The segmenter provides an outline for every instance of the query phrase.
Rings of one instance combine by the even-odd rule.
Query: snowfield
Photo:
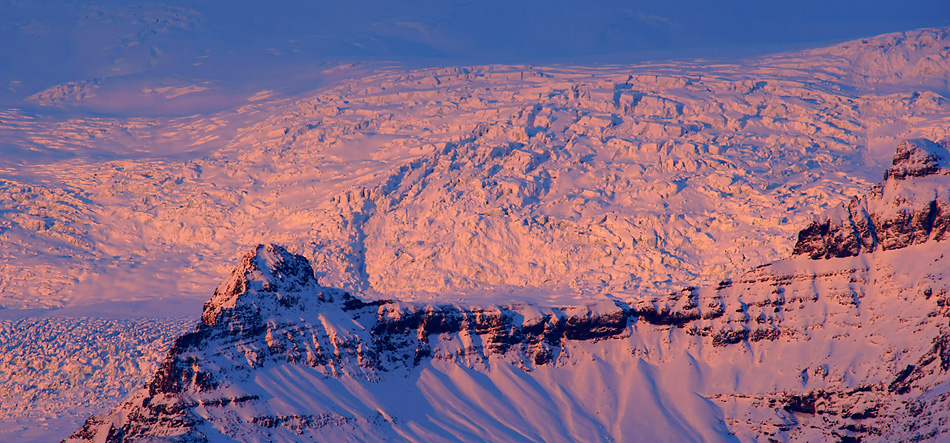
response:
[[[199,427],[167,426],[159,432],[198,432],[210,438],[255,441],[295,437],[416,440],[614,440],[727,441],[801,441],[862,436],[883,441],[919,435],[939,440],[947,414],[942,381],[945,331],[941,237],[825,260],[792,255],[800,231],[816,220],[841,220],[842,206],[878,184],[901,140],[928,139],[939,154],[950,134],[950,29],[923,29],[860,40],[820,49],[731,61],[702,60],[602,66],[483,66],[413,69],[394,63],[370,62],[319,69],[317,90],[290,96],[269,90],[249,91],[241,104],[189,116],[93,117],[73,110],[96,105],[96,83],[65,83],[30,97],[31,108],[5,108],[0,114],[0,228],[0,316],[4,317],[0,440],[62,439],[91,413],[101,413],[151,378],[168,343],[210,308],[202,305],[241,255],[258,244],[277,244],[312,267],[312,287],[355,296],[365,319],[332,303],[332,317],[274,311],[265,329],[304,349],[292,335],[304,330],[305,342],[370,346],[380,340],[371,332],[392,300],[413,308],[452,305],[460,312],[508,306],[516,318],[624,317],[620,329],[558,338],[538,364],[536,349],[495,352],[481,344],[481,334],[449,329],[426,339],[410,333],[398,351],[426,340],[432,356],[391,368],[369,368],[351,354],[314,365],[272,350],[275,361],[258,364],[249,356],[282,340],[250,336],[246,348],[218,336],[166,357],[190,355],[221,383],[204,390],[194,378],[173,388],[141,391],[100,422],[87,421],[88,439],[126,425],[145,399],[158,396]],[[135,85],[109,87],[173,101],[210,92],[203,85]],[[929,186],[920,201],[948,195],[945,174],[908,180]],[[665,314],[698,308],[699,314],[663,324]],[[36,415],[47,417],[47,427],[23,422]],[[89,338],[95,334],[116,335],[115,343]]]

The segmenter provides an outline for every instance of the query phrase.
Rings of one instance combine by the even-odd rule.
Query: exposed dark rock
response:
[[[946,153],[944,148],[938,144],[926,139],[905,140],[899,143],[892,161],[892,165],[885,173],[884,179],[904,180],[910,177],[921,177],[935,174],[941,171],[942,164]]]
[[[667,309],[657,310],[656,308],[648,307],[637,310],[637,313],[641,319],[651,324],[658,325],[669,325],[680,326],[701,318],[701,314],[697,311],[675,311],[671,309]]]
[[[298,306],[302,303],[301,294],[312,294],[314,288],[319,288],[312,268],[308,260],[302,256],[289,253],[286,249],[276,245],[258,245],[253,252],[246,254],[228,279],[217,288],[211,299],[205,303],[201,319],[205,325],[212,326],[227,320],[230,333],[239,332],[246,335],[253,335],[258,330],[261,319],[260,307],[287,308]],[[306,300],[309,302],[332,301],[332,296],[324,292],[318,292],[317,300]]]
[[[724,308],[719,301],[715,300],[707,305],[707,311],[701,312],[699,308],[699,298],[696,288],[688,287],[677,293],[671,293],[666,300],[659,300],[655,303],[638,303],[632,313],[647,323],[658,325],[668,325],[681,327],[695,320],[715,318],[723,314]],[[731,283],[725,286],[721,285],[723,289],[730,287]]]
[[[861,443],[862,439],[860,436],[838,435],[836,435],[839,443]]]
[[[188,390],[193,390],[197,392],[206,392],[215,389],[217,385],[211,372],[201,370],[197,361],[193,357],[185,359],[172,357],[165,360],[160,367],[152,381],[148,386],[151,396],[160,393],[179,393]]]
[[[906,366],[905,368],[898,373],[888,387],[889,391],[899,394],[904,394],[909,393],[915,382],[929,374],[937,372],[947,372],[950,368],[950,335],[945,334],[936,337],[930,349],[919,358],[916,364]],[[933,364],[939,361],[935,368]]]
[[[117,428],[113,425],[111,425],[107,434],[105,441],[107,443],[121,443],[125,441],[125,432],[121,428]]]
[[[774,340],[778,339],[781,335],[781,331],[777,328],[773,328],[761,329],[757,329],[752,331],[748,338],[750,341],[755,342],[763,340]]]
[[[377,350],[393,350],[408,343],[407,337],[413,336],[420,342],[414,352],[418,353],[433,335],[464,332],[481,337],[485,355],[506,353],[513,345],[535,362],[549,362],[551,356],[556,354],[550,347],[560,347],[563,340],[594,340],[618,336],[626,331],[630,310],[626,305],[616,304],[616,309],[605,313],[596,313],[587,308],[553,308],[550,313],[526,320],[513,308],[503,307],[466,309],[454,306],[382,307],[372,330]]]
[[[750,331],[746,328],[741,330],[726,330],[720,331],[713,336],[712,342],[713,346],[719,347],[728,345],[729,344],[735,344],[749,339]]]
[[[392,300],[376,300],[366,301],[352,297],[352,295],[348,293],[344,293],[342,297],[343,301],[343,310],[346,311],[359,310],[368,307],[376,307],[392,303]]]
[[[71,438],[91,441],[97,434],[96,429],[104,423],[103,419],[98,416],[92,416],[86,420],[82,428],[73,433],[70,437]]]
[[[308,429],[320,428],[329,425],[340,425],[348,423],[355,420],[352,418],[334,414],[323,414],[319,415],[300,415],[278,416],[269,415],[253,417],[252,422],[266,428],[270,428],[283,427],[297,431]]]
[[[833,223],[829,220],[815,221],[798,233],[798,240],[793,250],[793,255],[808,255],[811,259],[834,258],[856,256],[860,251],[860,243],[856,240],[859,238],[854,231],[853,224],[842,226]]]
[[[862,411],[853,413],[845,418],[850,418],[854,420],[862,420],[877,417],[879,409],[877,405],[866,409]]]
[[[898,249],[928,241],[941,241],[947,238],[947,232],[950,227],[950,200],[945,190],[937,189],[931,191],[933,198],[920,197],[908,198],[904,190],[917,190],[926,195],[927,189],[916,189],[914,180],[936,175],[950,175],[950,168],[947,164],[948,156],[945,147],[926,140],[900,142],[891,166],[885,173],[883,182],[872,189],[866,196],[854,198],[836,213],[814,221],[799,232],[797,241],[793,249],[793,255],[805,255],[813,259],[823,259],[855,256],[863,252]]]
[[[223,398],[207,400],[201,400],[199,403],[203,406],[224,406],[228,405],[232,403],[238,404],[254,400],[258,400],[260,397],[257,395],[247,395],[231,398]]]
[[[818,400],[822,397],[823,393],[820,391],[812,391],[807,394],[801,395],[787,395],[785,399],[783,408],[788,411],[795,413],[814,414],[818,413]]]
[[[207,437],[196,429],[203,420],[191,411],[199,403],[186,401],[176,395],[159,394],[155,397],[136,398],[131,400],[132,406],[123,419],[108,423],[109,416],[90,417],[79,430],[64,441],[94,441],[107,423],[105,442],[128,443],[147,440],[157,435],[153,432],[159,429],[164,441],[186,443],[207,443]]]
[[[914,365],[909,365],[899,372],[887,389],[898,394],[904,394],[910,391],[911,387],[911,377],[918,368]]]
[[[628,313],[628,309],[624,309],[618,306],[616,311],[601,315],[596,315],[589,312],[577,315],[570,315],[567,319],[565,325],[565,337],[570,340],[588,340],[612,337],[620,334],[626,330]]]

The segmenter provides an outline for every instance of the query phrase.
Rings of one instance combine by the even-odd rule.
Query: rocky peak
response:
[[[684,343],[692,343],[700,356],[739,361],[751,350],[783,350],[823,333],[826,318],[830,309],[837,315],[860,315],[854,307],[875,301],[875,291],[865,290],[876,281],[869,269],[823,267],[805,272],[766,266],[714,287],[691,287],[659,297],[641,297],[631,302],[607,299],[571,307],[548,307],[521,304],[487,306],[439,305],[383,300],[365,300],[338,290],[317,286],[306,260],[279,247],[262,245],[243,257],[233,274],[216,292],[196,330],[178,338],[148,387],[108,415],[92,417],[66,441],[217,441],[232,438],[238,440],[297,441],[310,434],[317,441],[341,441],[355,429],[359,414],[350,421],[326,421],[319,402],[328,397],[324,386],[339,386],[348,393],[352,386],[366,386],[369,393],[426,371],[430,363],[462,365],[466,388],[480,371],[477,380],[490,381],[491,374],[533,385],[561,370],[578,380],[590,373],[572,371],[592,361],[618,365],[598,374],[627,370]],[[944,377],[950,361],[950,341],[941,338],[924,357],[900,373],[890,385],[879,384],[876,392],[904,395],[936,377]],[[832,400],[847,398],[853,393],[822,397],[822,390],[774,396],[768,408],[781,403],[798,419],[831,410]],[[296,402],[297,398],[273,397],[265,386],[280,386],[281,395],[297,396],[299,386],[313,383],[320,389],[318,402],[304,397],[300,410],[277,409]],[[919,297],[943,309],[946,305],[944,294],[935,286]],[[836,417],[866,419],[870,405],[851,414],[849,403],[839,407]],[[814,369],[795,369],[804,384],[809,373],[828,375],[827,365]],[[525,371],[514,378],[495,371],[499,363]],[[397,421],[362,421],[372,433]],[[273,435],[284,423],[289,434]],[[908,277],[908,283],[919,289],[916,278]],[[601,350],[606,354],[590,354],[587,349]],[[402,403],[387,410],[401,412]],[[529,375],[540,368],[540,379]],[[295,300],[287,307],[278,300]],[[819,381],[812,386],[833,386]],[[764,343],[778,341],[775,348]]]
[[[885,173],[885,179],[902,180],[912,177],[919,177],[938,174],[950,174],[947,165],[948,156],[946,148],[940,144],[924,139],[915,139],[900,142],[893,158],[892,165]]]
[[[896,150],[891,167],[885,172],[883,182],[874,186],[867,195],[853,198],[848,204],[837,208],[817,219],[799,233],[792,255],[806,255],[814,259],[856,256],[862,252],[871,252],[878,249],[892,250],[930,241],[942,241],[950,236],[950,178],[941,178],[950,175],[949,155],[945,146],[925,139],[901,141]]]
[[[216,324],[223,310],[238,309],[243,305],[253,305],[256,312],[270,303],[286,308],[300,304],[300,293],[319,287],[308,259],[291,253],[281,246],[272,244],[261,245],[246,254],[232,272],[228,279],[217,287],[212,297],[204,306],[202,321],[209,326]],[[321,300],[326,296],[320,291]]]
[[[296,311],[307,310],[310,305],[333,301],[333,291],[318,285],[309,261],[305,257],[288,252],[285,248],[272,244],[262,244],[245,254],[227,279],[217,287],[211,299],[205,303],[200,324],[192,331],[177,338],[148,388],[150,395],[165,394],[176,395],[187,388],[210,389],[216,385],[211,373],[196,366],[190,354],[215,342],[257,338],[269,333],[273,322]]]

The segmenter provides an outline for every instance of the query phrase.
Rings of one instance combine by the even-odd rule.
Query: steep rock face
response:
[[[885,172],[883,181],[863,197],[855,197],[845,206],[840,207],[800,231],[793,255],[805,255],[814,259],[836,258],[855,256],[863,252],[897,249],[924,242],[944,240],[950,227],[950,190],[940,177],[950,175],[946,145],[934,143],[928,140],[919,139],[900,142],[894,156],[892,166]]]
[[[195,358],[187,354],[216,340],[253,339],[263,334],[269,334],[271,318],[333,300],[334,291],[324,290],[317,285],[310,263],[303,257],[291,254],[281,247],[273,245],[259,245],[253,252],[246,254],[227,280],[218,287],[211,299],[205,304],[200,323],[195,330],[176,339],[166,358],[148,387],[149,395],[166,394],[176,394],[188,389],[203,391],[214,389],[217,385],[211,372],[201,369]]]
[[[915,177],[922,177],[947,172],[940,172],[945,168],[947,159],[945,147],[925,139],[915,139],[917,140],[902,141],[898,146],[892,161],[892,165],[885,173],[884,179],[904,180]]]
[[[305,297],[307,305],[333,300],[334,291],[320,291],[308,261],[275,245],[259,245],[255,250],[245,255],[227,280],[220,285],[206,304],[199,325],[192,331],[177,338],[151,381],[129,401],[133,406],[117,421],[105,421],[92,417],[73,437],[109,442],[135,441],[145,438],[159,436],[182,442],[205,441],[204,434],[198,429],[204,421],[191,410],[200,404],[183,394],[189,392],[210,392],[220,385],[214,370],[200,360],[200,351],[213,343],[231,343],[269,333],[268,321],[275,316],[303,307]],[[225,403],[245,401],[251,397],[219,400]]]
[[[202,315],[202,324],[210,328],[221,323],[240,328],[240,334],[253,335],[262,325],[263,315],[276,313],[267,308],[279,310],[289,309],[300,306],[302,302],[302,295],[319,288],[309,261],[300,256],[290,254],[283,248],[273,245],[259,245],[254,252],[246,254],[227,280],[217,287],[211,299],[205,303]],[[332,296],[319,291],[315,300],[307,299],[308,303],[324,301],[332,301]],[[234,329],[227,332],[234,333]]]
[[[220,285],[206,305],[196,330],[178,337],[151,382],[111,418],[93,417],[67,441],[80,440],[119,442],[159,436],[176,441],[207,441],[209,423],[194,412],[194,408],[210,405],[221,406],[258,399],[253,395],[195,400],[194,395],[226,389],[229,381],[221,379],[246,376],[267,365],[288,363],[306,365],[328,376],[346,376],[373,381],[379,379],[379,373],[419,365],[421,360],[433,357],[477,361],[496,355],[515,353],[538,366],[556,359],[566,341],[610,339],[626,333],[631,308],[622,302],[595,303],[584,307],[539,309],[529,306],[491,307],[429,306],[398,303],[388,300],[362,301],[342,291],[318,286],[308,260],[274,245],[259,245],[253,252],[246,254],[227,280]],[[469,344],[453,353],[432,349],[430,337],[442,334],[469,338]],[[261,417],[256,423],[266,427],[275,420]],[[207,361],[209,351],[224,361]]]
[[[465,366],[485,366],[494,358],[507,358],[526,371],[545,366],[555,366],[568,355],[573,343],[629,337],[636,322],[680,328],[694,320],[720,318],[724,310],[717,291],[699,291],[694,288],[632,305],[618,301],[604,301],[568,308],[546,308],[530,305],[476,307],[407,304],[388,300],[363,301],[345,292],[318,286],[308,261],[275,245],[261,245],[245,257],[205,305],[199,326],[176,340],[150,384],[110,416],[92,418],[67,441],[135,441],[142,438],[161,437],[177,441],[207,441],[214,425],[195,410],[211,405],[219,407],[258,400],[258,394],[219,395],[230,390],[235,379],[246,381],[263,368],[281,364],[303,365],[329,377],[350,377],[376,383],[389,372],[416,367],[428,360],[452,361]],[[269,416],[259,416],[253,422],[265,427],[281,421]],[[737,343],[750,336],[746,332],[716,344]],[[710,335],[710,327],[693,335]]]
[[[178,339],[148,386],[109,414],[92,418],[66,441],[272,441],[279,440],[356,441],[605,440],[637,435],[643,438],[730,441],[779,436],[781,441],[913,438],[916,432],[938,438],[950,429],[939,423],[949,404],[929,394],[947,389],[950,300],[943,277],[948,267],[937,243],[872,254],[871,260],[856,258],[833,262],[796,259],[765,266],[713,287],[691,288],[665,296],[624,302],[608,300],[575,307],[422,305],[385,300],[365,300],[316,284],[307,261],[275,245],[260,246],[244,257],[229,279],[217,289],[195,330]],[[662,429],[664,434],[651,435],[643,429]],[[895,312],[892,304],[901,297],[902,309]]]

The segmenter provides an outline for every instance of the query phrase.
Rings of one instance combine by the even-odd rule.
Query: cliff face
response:
[[[303,363],[329,374],[345,373],[375,380],[377,373],[418,365],[424,359],[433,357],[446,358],[435,345],[444,336],[467,338],[472,343],[461,351],[465,358],[486,359],[493,355],[516,354],[537,366],[552,363],[568,342],[593,341],[630,336],[628,325],[638,322],[681,327],[699,318],[712,319],[724,315],[719,293],[707,294],[702,307],[696,288],[656,300],[631,305],[621,301],[603,301],[582,306],[545,308],[533,305],[488,306],[430,305],[405,303],[389,300],[362,300],[342,291],[319,286],[306,259],[275,245],[259,245],[254,252],[244,256],[229,278],[217,288],[211,300],[205,304],[202,320],[195,330],[178,338],[148,389],[150,395],[176,394],[192,390],[201,392],[216,389],[215,375],[192,356],[211,347],[225,350],[232,361],[240,361],[252,369],[270,362]]]
[[[949,175],[947,147],[925,140],[902,141],[898,147],[891,166],[884,174],[884,180],[865,196],[853,198],[847,205],[816,221],[801,231],[793,251],[793,255],[805,255],[815,259],[856,256],[862,252],[896,249],[929,241],[940,241],[945,239],[950,228],[950,193],[942,176]]]

